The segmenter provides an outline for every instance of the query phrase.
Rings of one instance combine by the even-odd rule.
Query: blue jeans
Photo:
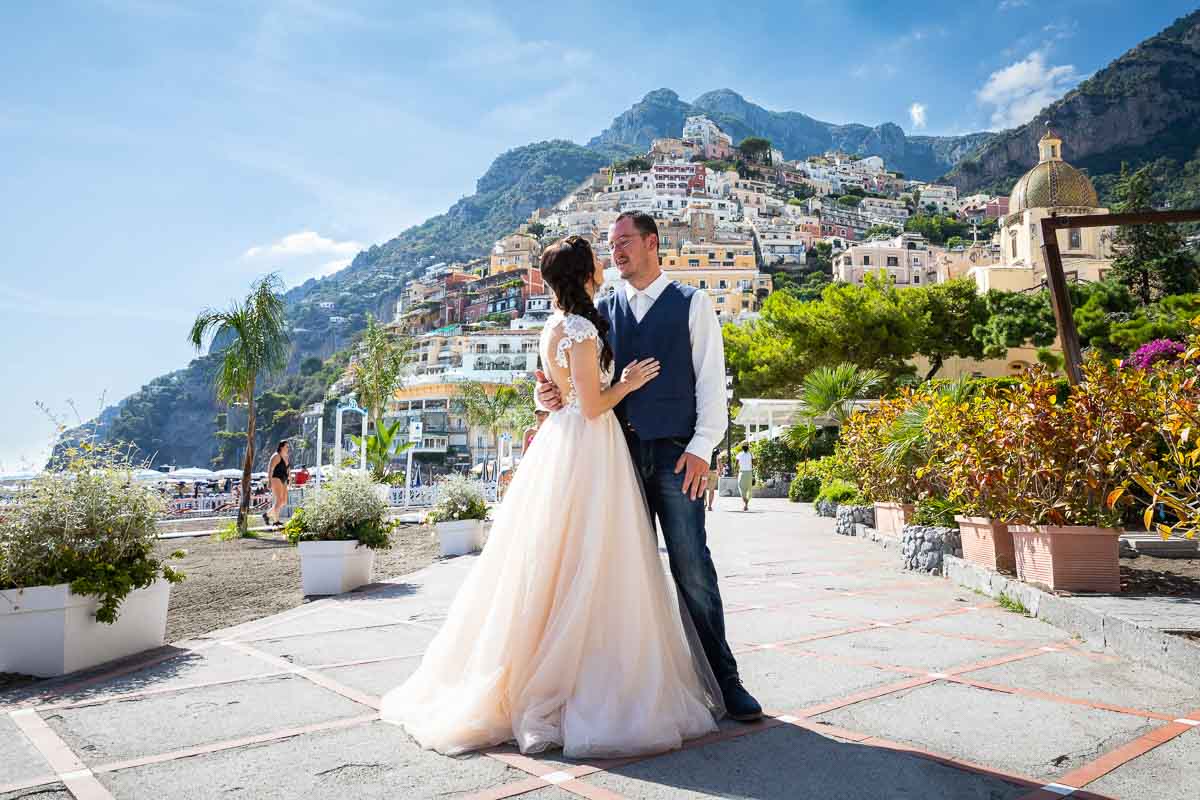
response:
[[[737,664],[726,640],[723,607],[715,568],[706,541],[704,495],[693,500],[681,491],[686,472],[675,473],[675,465],[685,450],[687,442],[673,439],[641,440],[631,433],[627,433],[631,453],[647,499],[652,522],[657,519],[667,546],[670,570],[695,627],[713,673],[720,683],[737,674]]]

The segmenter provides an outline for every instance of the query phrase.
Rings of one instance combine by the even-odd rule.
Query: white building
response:
[[[732,153],[732,140],[730,136],[722,132],[716,124],[706,117],[702,116],[692,116],[685,120],[682,137],[685,142],[690,142],[701,147],[705,158],[712,159],[721,159],[726,158]]]
[[[926,184],[920,187],[919,205],[923,210],[933,206],[937,213],[949,215],[957,214],[959,206],[957,187],[932,184]]]
[[[834,259],[834,279],[845,283],[863,284],[867,274],[884,274],[899,286],[919,286],[938,282],[938,269],[924,236],[914,233],[905,233],[893,239],[876,241],[853,245]]]
[[[859,206],[859,211],[872,220],[882,224],[890,224],[902,227],[909,217],[910,213],[907,206],[903,201],[890,199],[870,197],[864,197]]]

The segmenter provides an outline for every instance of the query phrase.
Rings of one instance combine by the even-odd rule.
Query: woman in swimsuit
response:
[[[287,486],[289,478],[289,443],[283,440],[277,446],[276,453],[272,455],[268,468],[270,487],[275,501],[271,511],[263,513],[264,522],[269,526],[281,524],[280,515],[287,502]]]

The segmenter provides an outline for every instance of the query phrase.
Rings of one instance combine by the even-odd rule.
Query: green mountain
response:
[[[963,191],[1009,192],[1015,181],[1037,162],[1037,142],[1049,125],[1064,141],[1064,156],[1071,164],[1089,172],[1104,203],[1109,198],[1122,161],[1134,168],[1150,163],[1157,180],[1158,199],[1179,207],[1200,207],[1200,10],[1180,19],[1159,34],[1137,45],[1042,111],[1029,123],[996,135],[944,176]]]
[[[645,151],[656,137],[678,137],[688,116],[705,115],[714,121],[737,142],[751,136],[765,137],[782,151],[786,159],[798,159],[836,149],[862,156],[879,155],[890,169],[898,170],[910,177],[929,180],[943,173],[963,157],[991,138],[992,134],[980,133],[954,137],[907,136],[897,124],[887,123],[874,127],[858,124],[838,125],[819,121],[802,113],[769,111],[748,101],[732,90],[724,89],[705,93],[688,104],[670,89],[659,89],[649,93],[640,101],[615,119],[608,129],[590,141],[589,147]]]

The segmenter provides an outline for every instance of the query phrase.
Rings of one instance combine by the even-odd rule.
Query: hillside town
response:
[[[906,179],[877,156],[861,157],[837,151],[790,162],[765,139],[749,138],[734,147],[731,137],[705,116],[688,117],[679,138],[657,138],[646,153],[598,171],[552,208],[537,209],[519,229],[495,242],[489,257],[462,263],[436,263],[408,281],[387,327],[411,343],[411,359],[386,417],[422,423],[417,455],[450,470],[494,468],[499,456],[502,470],[520,457],[521,442],[500,455],[492,432],[470,426],[456,397],[465,381],[495,387],[530,380],[538,365],[539,332],[554,308],[538,266],[543,247],[569,234],[586,238],[602,260],[609,260],[608,229],[622,211],[644,211],[659,224],[661,265],[670,278],[707,292],[722,323],[741,324],[754,319],[778,282],[860,283],[877,275],[899,287],[917,287],[962,278],[973,280],[981,293],[994,289],[1021,291],[1042,287],[1045,274],[1037,233],[1041,219],[1051,213],[1104,214],[1089,178],[1062,160],[1062,141],[1049,129],[1039,142],[1039,164],[1018,182],[1010,197],[981,194],[960,197],[955,187]],[[1072,278],[1090,283],[1102,279],[1112,256],[1110,229],[1077,229],[1060,235]],[[1037,360],[1033,348],[1013,348],[1006,358],[948,363],[944,375],[1017,375]],[[911,222],[937,219],[968,234],[934,242]],[[331,393],[350,391],[355,361],[353,356],[346,374]],[[623,282],[610,266],[604,292],[617,291]],[[322,303],[332,323],[338,319],[335,303]]]

